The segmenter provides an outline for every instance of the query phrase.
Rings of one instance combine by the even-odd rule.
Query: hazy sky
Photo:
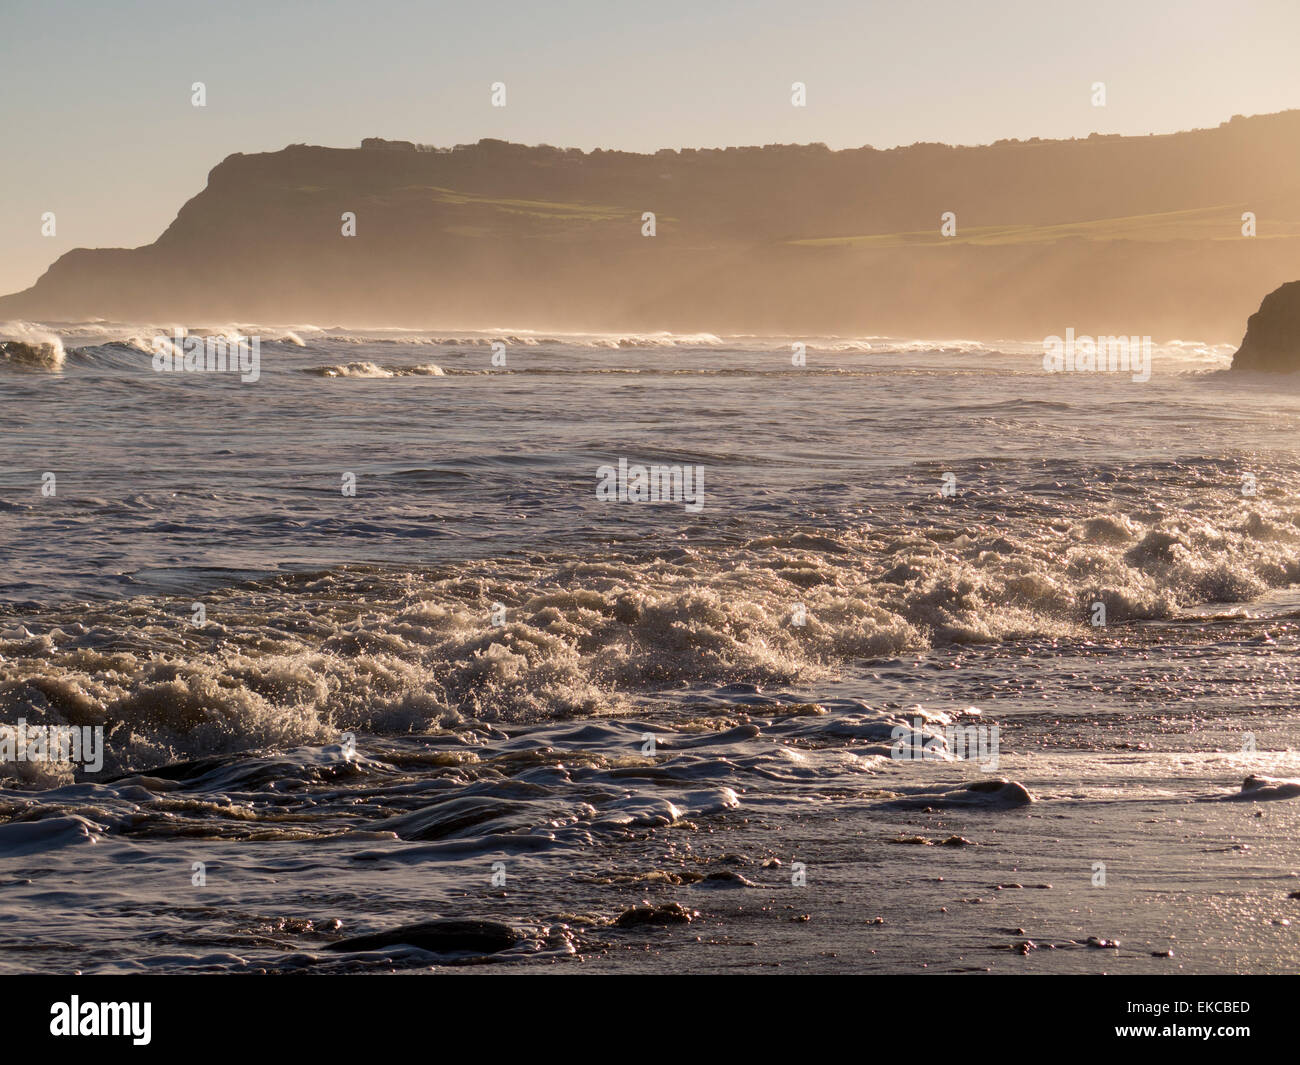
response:
[[[613,0],[461,0],[451,3],[392,0],[261,0],[0,0],[0,138],[6,157],[0,171],[0,294],[28,287],[59,253],[76,246],[132,246],[152,242],[225,155],[278,149],[295,142],[350,147],[370,135],[448,145],[489,136],[530,143],[627,149],[823,141],[835,148],[933,141],[974,144],[1010,137],[1162,132],[1215,125],[1236,113],[1264,113],[1300,106],[1300,0],[900,0],[888,4],[859,0],[665,0],[641,5]],[[507,84],[507,107],[492,108],[489,87],[497,80]],[[791,107],[791,82],[807,83],[808,107]],[[57,236],[41,237],[41,214],[56,212]],[[207,107],[191,106],[192,82],[207,85]],[[1107,107],[1092,106],[1091,85],[1106,83]]]

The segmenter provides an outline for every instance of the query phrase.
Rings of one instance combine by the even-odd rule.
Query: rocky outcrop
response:
[[[1240,347],[1233,357],[1232,367],[1234,371],[1293,372],[1300,370],[1300,281],[1293,281],[1284,284],[1267,295],[1256,312],[1248,320],[1246,333]]]

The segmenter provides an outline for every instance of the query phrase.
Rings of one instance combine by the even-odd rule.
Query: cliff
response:
[[[1257,311],[1249,318],[1246,334],[1232,361],[1232,370],[1276,372],[1294,372],[1300,369],[1300,280],[1284,284],[1266,296]]]
[[[1071,326],[1083,333],[1231,339],[1258,296],[1300,269],[1300,110],[1165,136],[1009,141],[975,148],[924,144],[884,151],[865,148],[833,152],[820,145],[664,151],[650,155],[523,146],[488,140],[450,150],[369,138],[359,150],[294,145],[279,152],[227,157],[154,244],[134,249],[77,249],[59,258],[30,290],[0,299],[0,319],[224,320],[556,329],[1004,336],[1041,337]],[[1256,212],[1259,236],[1242,237],[1242,212]],[[956,236],[940,235],[941,214],[956,213]],[[342,214],[356,213],[356,236],[341,236]],[[642,213],[655,212],[657,235],[642,236]]]

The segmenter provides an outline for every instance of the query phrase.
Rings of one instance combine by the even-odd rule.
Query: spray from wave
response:
[[[30,369],[58,372],[62,370],[65,360],[65,351],[61,339],[57,334],[24,322],[8,322],[0,324],[0,359],[9,365]]]

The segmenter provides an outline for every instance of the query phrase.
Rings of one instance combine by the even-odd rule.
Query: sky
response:
[[[221,160],[232,153],[273,151],[295,142],[355,148],[366,135],[448,146],[490,137],[568,147],[653,151],[659,148],[821,142],[836,148],[938,141],[971,145],[1013,138],[1159,133],[1217,125],[1235,114],[1267,113],[1300,106],[1300,2],[1292,0],[909,0],[883,4],[866,0],[664,0],[651,4],[609,0],[459,0],[449,3],[409,0],[260,0],[0,0],[0,140],[8,156],[0,168],[0,294],[27,288],[62,253],[74,247],[129,247],[153,242]],[[794,81],[806,84],[807,107],[790,105]],[[206,84],[206,107],[191,106],[191,85]],[[492,83],[506,85],[506,107],[492,107]],[[41,235],[44,213],[55,212],[55,236]],[[1106,105],[1093,106],[1095,82],[1105,83]]]

